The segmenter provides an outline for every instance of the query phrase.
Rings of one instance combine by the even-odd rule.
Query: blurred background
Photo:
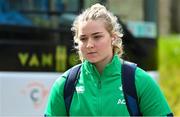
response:
[[[39,116],[43,114],[48,94],[53,82],[66,70],[80,62],[76,53],[73,47],[73,35],[70,29],[74,19],[80,13],[86,8],[98,2],[104,5],[118,17],[118,20],[122,27],[124,35],[123,39],[124,49],[124,53],[123,58],[138,64],[138,66],[149,72],[149,73],[159,84],[169,103],[175,115],[180,115],[180,86],[179,88],[180,83],[179,79],[180,73],[180,6],[180,0],[101,0],[0,0],[0,116]]]

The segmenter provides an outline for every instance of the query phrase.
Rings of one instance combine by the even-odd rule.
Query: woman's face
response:
[[[110,35],[110,34],[105,27],[105,25],[103,21],[99,20],[89,20],[91,21],[82,22],[78,30],[78,34],[79,42],[78,41],[79,46],[79,50],[84,59],[85,59],[91,62],[92,63],[107,63],[111,60],[113,55],[112,44],[112,39],[113,39]]]

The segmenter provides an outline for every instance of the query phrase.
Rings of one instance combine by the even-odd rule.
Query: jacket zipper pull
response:
[[[99,79],[98,84],[98,88],[101,89],[101,81]]]

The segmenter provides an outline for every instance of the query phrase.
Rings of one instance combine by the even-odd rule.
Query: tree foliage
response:
[[[158,42],[159,46],[159,60],[158,58],[159,66],[160,80],[160,84],[170,106],[172,110],[176,116],[180,115],[180,36],[170,36],[166,37],[161,37]]]

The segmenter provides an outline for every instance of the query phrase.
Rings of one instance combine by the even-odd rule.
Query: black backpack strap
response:
[[[72,99],[75,89],[76,84],[79,77],[77,77],[81,74],[80,73],[81,64],[79,64],[70,69],[69,73],[66,80],[64,87],[64,98],[66,110],[68,117],[69,115],[69,111]]]
[[[167,117],[173,117],[174,116],[173,113],[169,113],[168,115],[167,113]]]
[[[140,116],[143,114],[141,114],[139,106],[137,93],[135,83],[135,72],[137,65],[133,63],[125,61],[123,61],[122,68],[122,84],[124,95],[126,102],[127,108],[130,114],[130,116]]]

